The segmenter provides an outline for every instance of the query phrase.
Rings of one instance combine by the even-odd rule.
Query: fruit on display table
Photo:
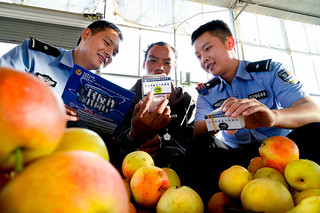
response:
[[[169,187],[174,187],[176,188],[181,187],[181,181],[177,173],[172,169],[168,167],[164,167],[166,168],[162,168],[167,174],[169,178]]]
[[[154,166],[143,166],[136,171],[133,175],[130,182],[130,186],[132,193],[133,198],[135,202],[141,206],[146,207],[155,207],[161,196],[169,187],[169,178],[166,172],[162,169],[158,167]]]
[[[252,176],[252,180],[249,180],[243,187],[239,187],[239,183],[246,173],[240,165],[234,165],[222,172],[218,184],[222,192],[214,192],[208,203],[208,212],[219,212],[223,213],[235,210],[237,212],[276,212],[301,213],[306,212],[310,213],[315,212],[320,212],[320,165],[313,161],[306,159],[299,159],[299,148],[293,141],[288,138],[281,136],[273,136],[265,140],[258,149],[260,156],[255,157],[249,162],[248,171]],[[221,188],[221,179],[228,180]],[[235,196],[235,191],[240,192],[240,199]],[[234,168],[237,168],[238,174],[236,173]],[[235,177],[240,177],[237,181]],[[233,168],[233,172],[229,171]]]
[[[62,152],[76,150],[83,150],[90,151],[97,154],[106,160],[109,161],[109,155],[107,147],[104,142],[102,138],[95,132],[89,129],[73,127],[74,128],[66,128],[64,133],[60,141],[58,147],[53,151],[56,152]]]
[[[249,172],[254,173],[259,169],[266,166],[261,157],[259,156],[257,157],[252,158],[247,169],[248,169]]]
[[[215,193],[214,193],[208,202],[208,213],[225,213],[227,208],[228,209],[235,208],[235,206],[232,199],[230,198],[222,192],[217,192]]]
[[[28,163],[37,158],[50,154],[57,146],[66,126],[66,110],[62,100],[56,97],[51,88],[33,75],[7,68],[0,67],[0,145],[0,170],[8,170],[13,168],[16,161],[16,157],[15,153],[21,151],[23,163]]]
[[[285,169],[284,175],[291,187],[298,191],[301,191],[309,189],[320,189],[320,165],[313,161],[305,159],[299,159],[289,163]]]
[[[283,174],[277,170],[270,167],[263,167],[255,172],[253,176],[253,179],[263,178],[267,179],[271,179],[277,181],[281,183],[288,189],[289,189],[289,186]]]
[[[284,170],[287,164],[292,161],[295,160],[299,159],[299,150],[296,144],[290,139],[286,137],[282,136],[274,136],[266,139],[261,145],[259,149],[259,153],[262,159],[266,166],[276,169],[282,173],[284,173]]]
[[[140,168],[144,166],[154,166],[154,162],[153,159],[147,152],[143,151],[133,151],[125,156],[122,163],[122,172],[125,177],[129,180],[130,180],[134,173]]]
[[[1,212],[37,212],[40,210],[42,212],[82,212],[86,213],[93,212],[120,212],[127,213],[129,208],[129,202],[127,193],[120,173],[106,160],[94,153],[87,151],[80,151],[75,151],[55,153],[39,159],[33,162],[26,167],[3,187],[0,192],[0,204]]]
[[[202,200],[198,194],[191,188],[187,186],[183,186],[179,187],[171,187],[164,192],[160,198],[157,204],[156,211],[158,213],[183,213],[185,212],[200,213],[204,212],[204,206]]]
[[[234,165],[222,172],[220,176],[218,184],[221,191],[225,193],[228,197],[235,199],[240,197],[241,192],[244,186],[252,179],[252,175],[250,173],[247,169],[243,167],[238,165]]]
[[[320,196],[320,189],[309,189],[302,191],[298,193],[294,199],[295,203],[295,205],[298,205],[303,200],[306,198],[316,196]]]
[[[316,196],[314,197],[309,197],[303,200],[296,206],[287,212],[288,213],[319,213],[320,211],[320,196]]]
[[[279,182],[274,180],[268,179],[254,179],[247,183],[241,193],[241,202],[243,207],[246,211],[267,212],[286,212],[294,207],[294,202],[292,197],[288,189]]]

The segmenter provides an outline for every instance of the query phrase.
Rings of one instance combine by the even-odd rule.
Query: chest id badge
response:
[[[235,118],[231,117],[226,117],[224,112],[219,108],[219,109],[213,111],[208,115],[205,116],[205,121],[209,132],[221,130],[231,130],[240,129],[244,127],[245,125],[245,123],[242,115],[239,115],[239,116]]]

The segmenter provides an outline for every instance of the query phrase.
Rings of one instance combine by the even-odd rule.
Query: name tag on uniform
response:
[[[262,90],[264,91],[261,91],[251,94],[248,95],[249,100],[250,99],[254,98],[258,100],[259,99],[266,98],[268,96],[266,90]]]
[[[151,91],[155,93],[156,94],[170,94],[171,92],[171,77],[170,77],[163,75],[147,75],[142,77],[142,84],[143,94],[144,96],[148,94]]]
[[[205,116],[205,121],[209,132],[221,130],[231,130],[240,129],[244,127],[245,125],[245,123],[242,115],[239,116],[235,118],[231,117],[226,117],[224,112],[220,110],[214,110],[214,111],[210,113],[211,114]]]

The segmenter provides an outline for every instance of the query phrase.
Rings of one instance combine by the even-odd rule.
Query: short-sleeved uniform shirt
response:
[[[238,99],[249,98],[255,98],[262,103],[271,109],[289,108],[293,103],[302,98],[308,96],[302,89],[302,84],[289,72],[284,67],[281,63],[273,62],[270,59],[262,61],[249,63],[251,62],[240,60],[236,75],[232,82],[231,86],[223,79],[219,77],[214,77],[210,82],[215,82],[213,87],[208,89],[208,93],[204,95],[203,94],[199,94],[197,102],[197,106],[195,122],[199,121],[204,119],[205,115],[209,115],[212,111],[220,107],[227,98],[234,97]],[[273,127],[269,128],[262,127],[255,129],[241,129],[231,136],[224,131],[222,131],[222,141],[231,147],[236,148],[243,144],[247,144],[253,142],[263,142],[266,138],[277,135],[286,136],[291,130]]]
[[[7,67],[33,74],[42,80],[47,84],[52,87],[53,90],[60,98],[62,94],[67,81],[72,71],[73,65],[74,65],[73,60],[72,50],[68,51],[64,49],[51,46],[32,38],[25,40],[19,45],[11,50],[0,58],[0,66]]]

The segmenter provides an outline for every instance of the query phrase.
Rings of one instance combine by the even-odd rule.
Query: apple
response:
[[[284,185],[288,190],[289,188],[289,186],[283,174],[277,170],[270,167],[262,167],[264,168],[260,168],[253,176],[253,179],[263,178],[270,179],[277,181],[278,181]]]
[[[259,149],[259,153],[262,159],[266,166],[276,169],[282,173],[283,173],[286,166],[291,161],[299,159],[299,151],[298,147],[293,141],[286,137],[282,136],[274,136],[268,138],[264,140]]]
[[[167,174],[169,178],[169,187],[177,187],[175,188],[181,187],[181,183],[180,179],[178,175],[173,169],[167,167],[163,167],[165,168],[162,168]]]
[[[191,188],[187,186],[182,186],[178,188],[172,187],[166,190],[162,195],[159,200],[157,204],[156,211],[158,213],[172,213],[170,212],[179,213],[187,212],[198,213],[203,213],[204,211],[204,206],[201,197]]]
[[[309,189],[320,189],[320,165],[313,161],[306,159],[299,159],[288,163],[288,164],[285,169],[284,174],[286,179],[290,186],[298,191],[301,191]]]
[[[240,199],[243,207],[245,211],[254,212],[286,212],[294,207],[294,202],[292,197],[288,189],[279,182],[274,180],[268,179],[254,179],[246,184],[241,193]]]
[[[71,128],[66,128],[58,146],[54,151],[55,152],[62,152],[76,150],[83,150],[90,151],[99,155],[106,160],[109,161],[109,155],[107,147],[102,138],[95,132],[91,130],[83,128],[75,127]]]
[[[252,158],[247,169],[248,169],[249,172],[254,173],[259,169],[263,167],[265,167],[265,165],[261,157],[259,156],[257,157]]]
[[[316,196],[320,196],[320,189],[308,189],[306,190],[305,190],[301,192],[296,196],[294,200],[295,204],[296,205],[300,204],[299,203],[306,198]]]
[[[235,207],[233,203],[229,197],[222,192],[218,192],[214,193],[208,202],[208,213],[226,213],[226,209],[229,208],[233,208]]]
[[[62,100],[56,97],[51,88],[33,75],[7,68],[0,67],[0,145],[0,170],[9,170],[14,167],[16,160],[15,154],[18,149],[22,152],[23,162],[26,164],[37,158],[50,154],[57,146],[61,138],[66,127],[66,110]]]
[[[122,163],[122,172],[125,177],[130,180],[134,173],[140,168],[144,166],[154,166],[154,161],[150,154],[144,151],[133,151],[125,156]]]
[[[135,172],[130,181],[130,185],[133,198],[136,203],[144,207],[155,207],[163,192],[169,188],[169,178],[166,172],[162,169],[158,167],[154,166],[145,166],[140,168]]]
[[[129,209],[129,202],[126,190],[121,175],[110,163],[94,153],[87,151],[77,151],[62,152],[49,155],[34,161],[18,174],[8,183],[4,186],[0,192],[0,204],[2,212],[81,212],[85,213],[96,212],[120,212],[127,213]]]
[[[251,174],[247,169],[242,166],[238,165],[234,165],[229,168],[223,171],[220,176],[219,178],[219,182],[218,182],[220,190],[224,193],[230,198],[235,198],[233,199],[239,198],[242,190],[245,185],[252,179],[252,175]]]
[[[300,203],[290,210],[285,213],[319,213],[320,211],[320,196],[315,196],[313,197],[309,197],[301,201],[301,203]]]

